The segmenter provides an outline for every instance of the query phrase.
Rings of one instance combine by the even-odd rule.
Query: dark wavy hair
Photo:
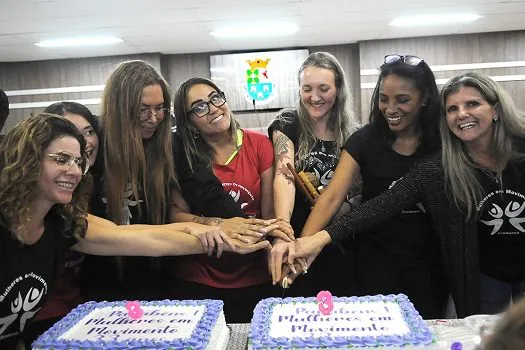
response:
[[[30,204],[35,198],[38,188],[38,182],[41,175],[41,164],[45,150],[53,140],[65,136],[72,136],[79,141],[81,156],[87,159],[84,138],[73,123],[64,118],[51,114],[42,114],[27,118],[18,123],[6,136],[0,144],[0,204],[0,223],[11,231],[13,236],[22,242],[24,242],[19,232],[24,229],[32,214],[30,210]],[[78,238],[84,236],[87,229],[86,212],[91,189],[91,175],[85,175],[74,191],[72,201],[67,204],[55,204],[51,210],[64,219],[63,231],[64,235],[72,235]]]
[[[76,102],[70,101],[64,101],[60,102],[57,102],[50,105],[44,110],[44,113],[55,114],[60,116],[64,116],[67,114],[74,114],[82,116],[86,121],[90,124],[99,140],[99,144],[102,144],[98,117],[92,114],[92,112],[84,105]],[[102,161],[96,162],[90,165],[90,171],[92,174],[96,174],[100,173],[101,164],[103,163]]]
[[[407,64],[402,61],[392,63],[381,64],[379,77],[372,96],[370,111],[370,122],[375,125],[387,140],[392,143],[395,141],[396,136],[390,129],[386,120],[379,108],[379,97],[380,85],[386,77],[392,74],[413,82],[415,87],[420,93],[421,98],[426,98],[426,102],[421,108],[418,116],[421,128],[421,142],[416,152],[429,153],[438,149],[440,145],[439,122],[443,114],[438,87],[437,87],[434,74],[426,62],[422,61],[416,66]]]
[[[176,91],[174,99],[174,109],[177,133],[181,136],[185,153],[191,170],[194,171],[195,165],[198,163],[204,164],[211,167],[212,163],[212,148],[207,143],[199,134],[196,128],[190,122],[191,115],[188,111],[190,106],[186,106],[186,98],[191,88],[196,85],[202,84],[210,86],[218,92],[223,91],[214,82],[208,79],[199,77],[194,77],[183,82]],[[236,136],[236,134],[239,124],[230,109],[231,121],[229,131],[233,140]]]

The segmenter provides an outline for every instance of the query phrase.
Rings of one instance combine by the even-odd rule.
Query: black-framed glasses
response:
[[[153,116],[158,120],[160,120],[164,118],[166,114],[169,114],[170,110],[169,108],[161,107],[155,107],[153,110],[149,108],[145,108],[141,109],[139,114],[140,120],[141,121],[145,121],[149,119]]]
[[[418,66],[424,60],[416,56],[411,55],[407,55],[389,54],[391,55],[386,55],[384,58],[384,63],[387,64],[394,64],[400,62],[407,64],[411,66]]]
[[[225,104],[226,100],[224,92],[221,91],[212,95],[208,101],[202,101],[195,104],[193,108],[186,112],[192,113],[199,118],[204,117],[210,113],[210,104],[218,108]]]
[[[71,154],[67,152],[62,152],[58,153],[54,153],[46,154],[43,157],[49,160],[55,161],[60,170],[65,171],[69,171],[73,165],[75,163],[82,173],[82,176],[86,174],[90,166],[89,159],[82,157],[75,157]]]

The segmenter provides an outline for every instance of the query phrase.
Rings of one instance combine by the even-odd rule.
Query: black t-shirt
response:
[[[25,245],[12,236],[6,228],[0,225],[0,348],[4,349],[14,345],[17,339],[22,336],[36,314],[52,291],[56,271],[58,266],[63,263],[65,254],[69,248],[78,241],[74,238],[67,238],[62,232],[62,219],[49,213],[45,220],[45,229],[40,239],[34,245]]]
[[[96,256],[87,255],[83,267],[83,287],[89,300],[101,301],[106,300],[138,299],[149,300],[163,298],[162,289],[162,282],[164,274],[163,265],[165,258]],[[146,205],[139,187],[139,198],[134,198],[130,184],[126,189],[125,204],[122,208],[128,224],[151,224],[148,219]],[[107,197],[105,193],[105,184],[104,169],[99,168],[99,176],[94,177],[94,185],[90,205],[90,213],[96,216],[109,219],[107,212]],[[170,203],[171,186],[166,191],[166,202]],[[168,204],[165,215],[165,222],[168,222],[169,212]]]
[[[432,223],[421,203],[402,209],[400,213],[385,221],[378,223],[364,234],[355,236],[356,270],[357,283],[361,294],[396,293],[406,293],[424,317],[431,318],[443,317],[444,306],[448,295],[446,282],[441,261],[438,237],[435,233]],[[374,124],[368,124],[353,134],[343,147],[354,159],[359,164],[363,182],[363,202],[374,198],[392,186],[408,172],[413,165],[427,156],[418,152],[408,156],[402,155],[394,151],[391,145]]]
[[[479,219],[478,223],[479,241],[480,271],[485,274],[502,281],[513,282],[525,281],[525,256],[524,252],[525,242],[525,162],[509,163],[502,173],[502,183],[486,171],[480,169],[480,181],[486,190],[484,196],[476,208]]]
[[[377,196],[389,188],[397,181],[405,175],[414,163],[422,159],[424,155],[416,153],[408,156],[402,155],[394,151],[389,143],[373,124],[368,124],[353,134],[348,140],[343,147],[354,159],[359,164],[363,181],[362,201],[366,201]],[[424,248],[429,245],[428,234],[433,232],[432,225],[422,205],[418,204],[402,210],[400,214],[384,222],[378,224],[366,235],[361,236],[387,254],[409,264],[413,263],[414,259],[425,258],[429,250]]]
[[[321,185],[327,186],[332,177],[338,162],[339,156],[334,141],[327,141],[318,139],[312,150],[307,156],[304,167],[301,171],[310,172],[314,173],[320,181]],[[280,131],[290,139],[294,145],[294,150],[297,157],[300,127],[298,117],[295,112],[290,114],[290,122],[285,122],[279,119],[274,120],[268,129],[268,133],[272,139],[273,131]],[[294,208],[291,219],[291,224],[297,234],[301,232],[310,212],[311,205],[301,191],[296,191]]]

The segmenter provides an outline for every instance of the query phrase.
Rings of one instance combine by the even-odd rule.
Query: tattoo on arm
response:
[[[277,174],[283,176],[288,182],[288,184],[293,184],[294,179],[292,174],[284,163],[286,159],[290,159],[289,152],[287,145],[289,138],[282,134],[278,135],[274,143],[274,152],[276,164],[281,162],[281,166],[277,170]]]
[[[294,180],[294,178],[290,171],[287,167],[286,165],[282,164],[280,168],[277,169],[277,174],[282,176],[287,180],[288,184],[293,184]]]
[[[210,226],[218,226],[223,223],[224,220],[222,218],[214,217],[196,217],[198,216],[194,217],[192,221],[196,223],[197,223]]]
[[[278,135],[273,145],[274,147],[274,153],[276,158],[281,159],[282,157],[289,158],[288,151],[287,143],[289,139],[289,138],[282,134]]]

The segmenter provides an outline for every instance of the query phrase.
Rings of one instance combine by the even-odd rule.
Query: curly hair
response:
[[[73,123],[56,115],[43,113],[28,118],[17,124],[6,136],[0,144],[0,224],[8,228],[14,237],[23,243],[23,239],[20,233],[24,230],[32,215],[30,207],[31,202],[35,199],[41,174],[41,164],[45,150],[53,140],[65,136],[71,136],[78,140],[82,157],[87,158],[85,151],[85,140]],[[90,194],[92,181],[90,175],[84,177],[74,191],[72,201],[66,205],[58,204],[54,205],[51,211],[63,219],[63,235],[79,238],[85,235],[87,228],[86,211]]]

